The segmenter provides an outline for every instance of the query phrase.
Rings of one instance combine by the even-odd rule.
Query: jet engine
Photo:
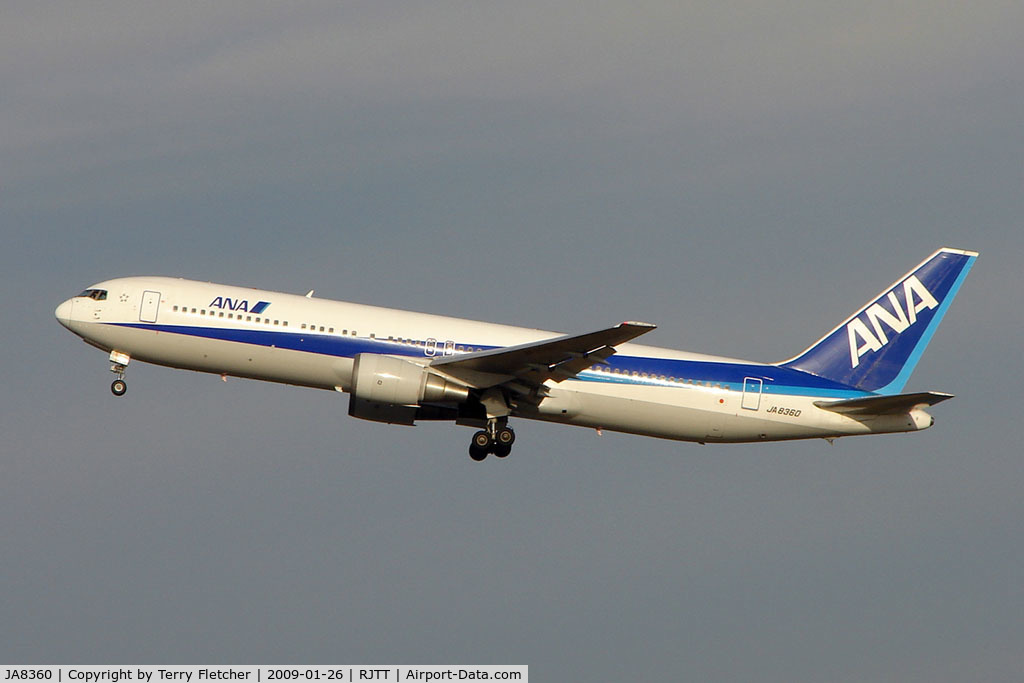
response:
[[[428,368],[401,358],[377,354],[357,354],[354,358],[349,414],[354,417],[375,421],[412,425],[421,404],[457,404],[469,399],[469,389],[431,372]]]

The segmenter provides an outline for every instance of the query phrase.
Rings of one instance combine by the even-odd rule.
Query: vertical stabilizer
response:
[[[798,356],[779,365],[837,381],[862,390],[885,394],[900,393],[946,311],[978,255],[976,252],[948,248],[942,248],[888,288],[823,338]]]

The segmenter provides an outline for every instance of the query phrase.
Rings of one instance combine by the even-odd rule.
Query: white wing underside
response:
[[[548,381],[561,382],[596,364],[604,364],[607,358],[616,352],[615,347],[654,329],[655,325],[639,322],[625,322],[613,327],[578,335],[570,335],[514,346],[436,359],[427,365],[434,371],[457,380],[473,388],[483,389],[505,384],[524,393],[535,390]]]

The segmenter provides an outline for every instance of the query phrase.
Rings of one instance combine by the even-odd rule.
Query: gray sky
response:
[[[0,259],[6,344],[0,398],[0,662],[235,662],[526,663],[538,680],[918,681],[1021,680],[1024,633],[1024,463],[1018,438],[1023,234],[1024,6],[1013,2],[815,3],[214,3],[6,2],[0,13]],[[342,395],[132,365],[127,398],[111,397],[106,358],[64,331],[51,316],[56,304],[94,281],[130,274],[178,275],[560,330],[585,331],[630,318],[656,322],[648,343],[766,361],[795,354],[940,245],[978,249],[980,259],[907,388],[958,394],[935,410],[937,426],[922,434],[786,444],[708,447],[521,422],[512,458],[475,465],[465,454],[471,430],[445,425],[391,428],[348,418]]]

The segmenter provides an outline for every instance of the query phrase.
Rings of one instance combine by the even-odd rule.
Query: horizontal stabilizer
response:
[[[950,394],[935,392],[921,392],[917,393],[882,396],[872,396],[861,398],[833,401],[815,401],[814,405],[820,408],[841,414],[852,415],[881,415],[906,413],[919,406],[930,406],[954,397]]]

